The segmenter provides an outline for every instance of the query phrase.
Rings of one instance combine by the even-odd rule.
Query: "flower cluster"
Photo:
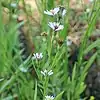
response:
[[[44,15],[45,14],[52,16],[55,16],[57,13],[60,18],[64,16],[65,16],[66,12],[65,8],[63,7],[58,7],[53,9],[52,8],[49,12],[48,10],[44,11]],[[62,30],[63,30],[64,26],[59,23],[61,22],[49,22],[49,24],[48,24],[50,28],[51,28],[56,32]],[[58,19],[57,17],[56,19]]]
[[[62,25],[60,25],[60,23],[53,22],[49,22],[49,24],[48,24],[54,31],[58,31],[63,29],[65,27]]]
[[[54,96],[47,96],[49,95],[45,96],[45,100],[54,100]]]
[[[56,15],[59,11],[59,7],[58,7],[56,8],[55,8],[49,11],[48,10],[44,11],[44,15],[45,14],[52,16]]]
[[[34,53],[32,59],[34,60],[35,59],[39,60],[43,58],[43,54],[41,53]]]
[[[53,72],[52,70],[49,71],[45,69],[44,71],[41,71],[41,74],[44,76],[48,76],[46,75],[50,76],[54,73]]]
[[[64,7],[58,7],[53,9],[52,8],[49,12],[48,10],[44,11],[44,15],[45,14],[52,16],[56,15],[57,14],[58,14],[61,10],[62,14],[63,17],[66,13],[66,11]]]

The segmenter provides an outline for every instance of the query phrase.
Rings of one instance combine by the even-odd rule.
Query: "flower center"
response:
[[[54,10],[50,10],[51,13],[54,14]]]
[[[56,24],[55,29],[55,30],[59,28],[58,27]]]

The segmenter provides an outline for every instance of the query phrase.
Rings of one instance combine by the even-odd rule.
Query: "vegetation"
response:
[[[77,55],[77,60],[72,67],[71,69],[70,66],[70,56],[72,56],[70,52],[70,45],[67,40],[70,24],[70,17],[72,16],[72,12],[70,6],[70,0],[59,0],[60,7],[59,5],[58,5],[56,0],[35,0],[37,5],[40,17],[40,20],[38,30],[38,32],[36,28],[35,29],[32,21],[30,21],[32,16],[34,22],[35,22],[32,10],[29,6],[25,4],[25,0],[15,0],[15,2],[12,0],[0,0],[0,100],[82,100],[80,99],[85,100],[88,98],[86,97],[81,97],[82,94],[85,90],[87,86],[85,82],[86,77],[90,68],[96,59],[99,63],[100,51],[100,39],[98,39],[94,42],[89,42],[89,38],[92,34],[95,29],[96,22],[99,20],[100,12],[100,4],[99,0],[94,0],[91,6],[89,14],[84,13],[85,12],[84,10],[82,18],[80,19],[87,22],[87,27],[81,37],[81,39],[79,47],[79,52]],[[21,44],[19,40],[20,28],[24,28],[24,25],[27,25],[27,29],[28,28],[26,37],[30,36],[29,37],[33,43],[34,45],[34,50],[28,50],[31,52],[30,53],[27,58],[26,57],[23,61],[22,55],[23,51],[25,48],[21,49],[19,48]],[[84,61],[84,56],[90,52],[93,48],[98,48],[94,54],[92,54],[92,55],[88,61]],[[9,20],[5,24],[3,21],[3,16],[4,8],[8,9],[7,11],[7,15]],[[18,22],[19,14],[21,13],[25,13],[26,19],[27,20],[23,21]],[[21,9],[18,2],[22,2],[22,7]],[[90,100],[94,100],[95,96],[94,98],[91,94]],[[82,3],[82,7],[87,7]],[[27,45],[31,45],[29,41],[29,44]],[[72,70],[71,72],[68,70]],[[36,25],[37,21],[35,24]]]

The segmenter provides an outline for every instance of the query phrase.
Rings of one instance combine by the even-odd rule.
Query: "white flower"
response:
[[[45,73],[49,72],[45,69],[44,72]]]
[[[41,71],[41,74],[45,76],[47,75],[47,70],[46,69],[43,71]]]
[[[33,54],[32,60],[33,59],[38,59],[38,60],[43,58],[43,54],[41,53],[37,53]]]
[[[72,42],[70,38],[70,36],[67,36],[66,42],[68,47],[69,46],[73,43]]]
[[[66,12],[67,12],[65,8],[65,7],[60,6],[59,8],[61,9],[59,11],[60,17],[63,16],[61,17],[65,16]]]
[[[53,71],[52,70],[48,71],[46,69],[43,71],[41,71],[41,74],[44,76],[49,75],[47,76],[51,76],[53,73]]]
[[[62,15],[63,17],[66,13],[66,9],[63,9]]]
[[[49,22],[48,26],[49,24],[49,28],[50,26],[54,31],[58,31],[63,29],[65,27],[62,25],[60,25],[60,23],[53,22]]]
[[[18,7],[17,6],[17,4],[15,3],[11,3],[10,6],[14,8]]]
[[[87,14],[88,13],[91,11],[88,7],[86,10]]]
[[[49,95],[45,96],[45,100],[54,100],[54,96],[47,96]]]
[[[56,15],[59,11],[59,7],[58,7],[56,8],[55,8],[49,11],[48,10],[44,11],[44,15],[45,14],[52,16]]]
[[[51,69],[48,73],[49,77],[50,76],[54,73],[53,72]]]

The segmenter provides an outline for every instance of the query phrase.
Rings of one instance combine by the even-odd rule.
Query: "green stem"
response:
[[[45,80],[43,85],[44,91],[43,96],[43,100],[45,100],[45,97],[47,94],[48,82],[49,79],[46,75]]]

